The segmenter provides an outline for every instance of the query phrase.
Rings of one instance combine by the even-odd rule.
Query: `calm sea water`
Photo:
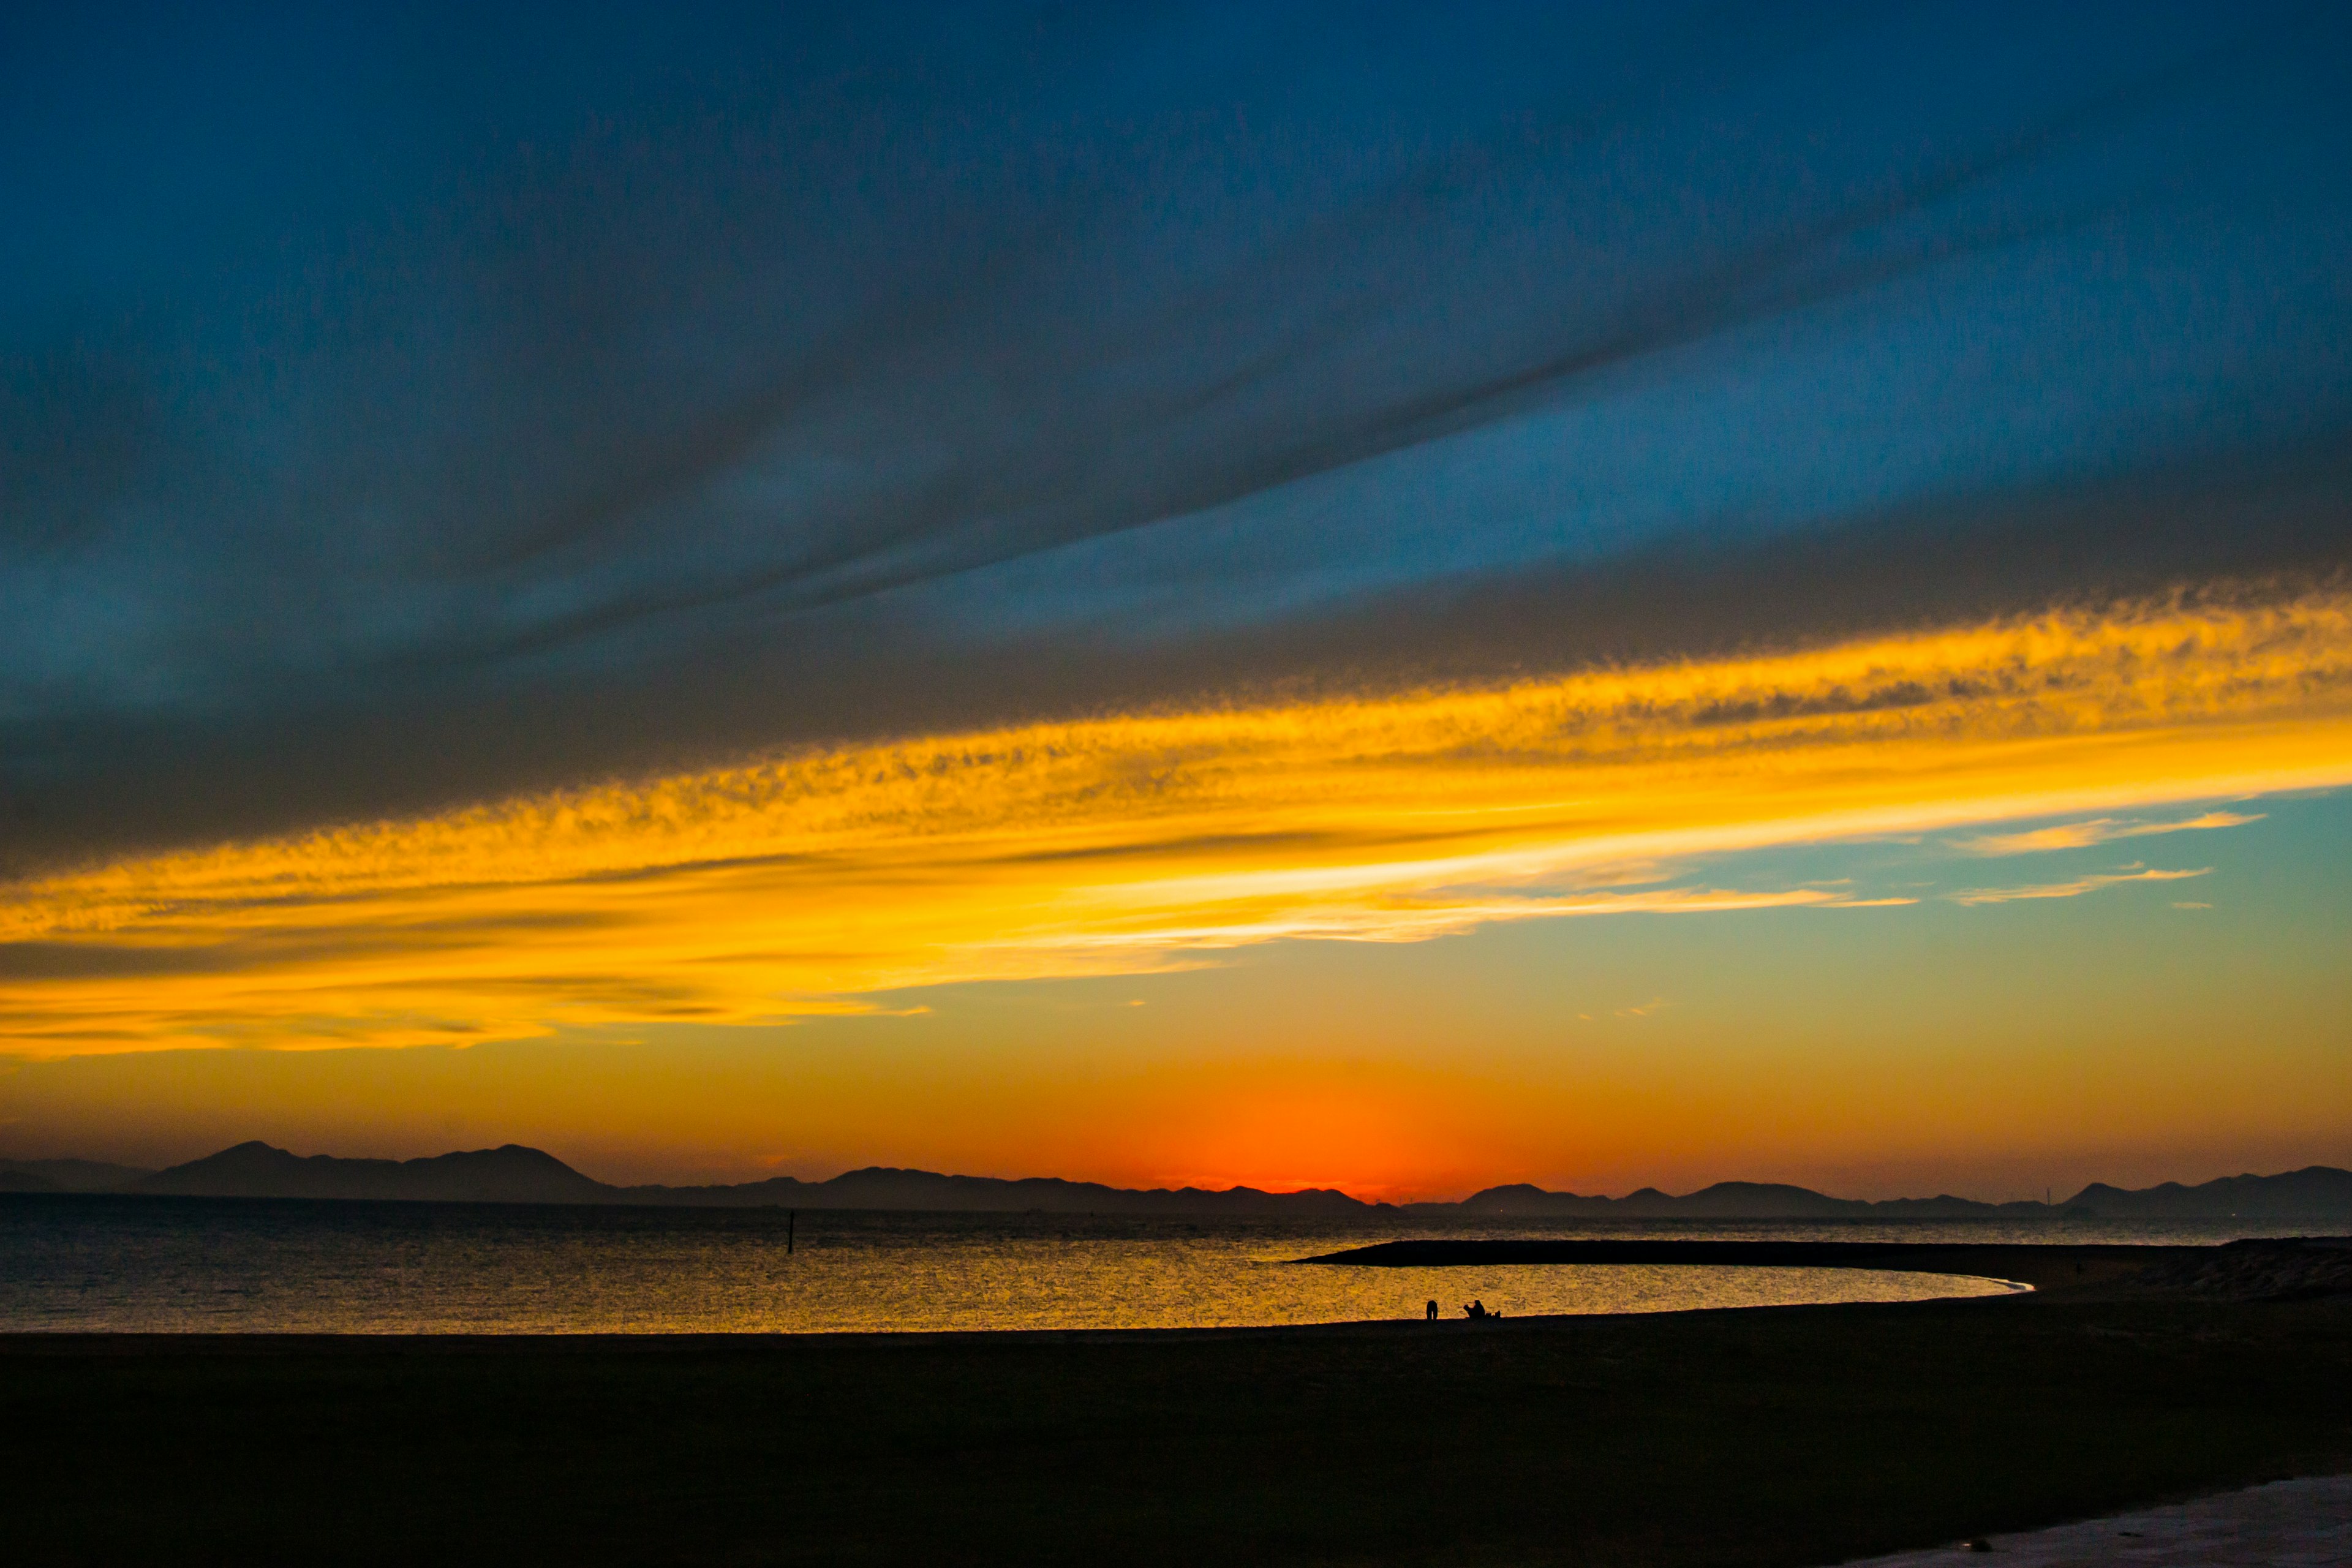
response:
[[[1509,1314],[1624,1312],[1842,1301],[1886,1301],[2003,1292],[2000,1281],[1885,1271],[1686,1267],[1530,1266],[1430,1269],[1307,1267],[1293,1259],[1404,1236],[1563,1237],[1937,1241],[2211,1241],[2260,1232],[2225,1226],[1938,1223],[1885,1225],[1684,1222],[1646,1225],[1475,1221],[1336,1224],[1017,1215],[800,1213],[790,1252],[783,1212],[92,1197],[0,1196],[0,1331],[438,1332],[782,1331],[1143,1328],[1259,1325],[1418,1317],[1433,1297],[1451,1317],[1474,1298]]]

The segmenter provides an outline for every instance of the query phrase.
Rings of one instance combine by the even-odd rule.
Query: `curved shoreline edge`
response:
[[[1296,1260],[1306,1265],[1373,1268],[1529,1265],[1622,1265],[1858,1268],[1981,1277],[2039,1292],[2117,1285],[2156,1267],[2215,1253],[2216,1247],[2155,1244],[1920,1243],[1666,1240],[1428,1238],[1385,1242]]]
[[[1969,1276],[2030,1287],[2037,1293],[2172,1292],[2234,1300],[2287,1300],[2352,1296],[2352,1235],[2247,1238],[2216,1245],[1846,1242],[1563,1239],[1422,1239],[1388,1242],[1298,1260],[1302,1263],[1347,1267],[1435,1267],[1524,1264],[1688,1265],[1862,1268]]]
[[[1564,1542],[1651,1568],[1748,1562],[1795,1568],[2138,1508],[2352,1459],[2340,1393],[2352,1371],[2352,1300],[2265,1307],[2141,1290],[1429,1324],[1412,1320],[1279,1329],[840,1336],[0,1338],[12,1419],[0,1439],[11,1479],[43,1504],[12,1521],[26,1561],[657,1562],[758,1560],[788,1542],[807,1561],[1096,1563],[1142,1540],[1148,1563],[1260,1562],[1276,1568],[1456,1555],[1465,1541],[1498,1561],[1556,1559]]]
[[[1971,1277],[2009,1287],[2005,1294],[1867,1302],[1842,1301],[1610,1313],[1530,1314],[1483,1322],[1441,1320],[1446,1334],[1575,1331],[1624,1321],[1864,1313],[2019,1299],[2094,1303],[2202,1297],[2211,1303],[2352,1296],[2352,1278],[2242,1280],[2227,1278],[2246,1270],[2275,1270],[2283,1253],[2336,1274],[2352,1270],[2352,1237],[2265,1238],[2217,1245],[1472,1240],[1391,1242],[1286,1262],[1286,1266],[1421,1267],[1493,1264],[1631,1263],[1864,1268]],[[1134,1328],[768,1331],[409,1331],[0,1330],[0,1360],[28,1356],[272,1355],[313,1353],[688,1352],[866,1346],[874,1347],[1421,1338],[1433,1327],[1416,1316],[1305,1323]]]

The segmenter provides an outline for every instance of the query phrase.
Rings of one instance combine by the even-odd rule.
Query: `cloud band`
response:
[[[109,864],[13,883],[0,903],[0,1026],[24,1055],[222,1044],[456,1043],[610,1022],[749,1023],[866,1007],[875,993],[949,983],[1131,972],[1201,961],[1203,951],[1297,936],[1412,941],[1506,918],[1845,904],[1845,894],[1676,886],[1659,869],[1693,856],[2352,782],[2352,593],[2337,586],[2294,595],[2172,596],[1781,653],[1341,700],[1130,714],[808,752],[650,782],[530,796],[443,815]]]

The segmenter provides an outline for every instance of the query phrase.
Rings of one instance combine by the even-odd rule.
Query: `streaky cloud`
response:
[[[2238,826],[2263,820],[2265,814],[2215,811],[2180,821],[2147,823],[2104,817],[2008,834],[1977,836],[1961,841],[1959,847],[1978,855],[1993,857],[2081,848],[2118,839]]]
[[[2184,880],[2210,874],[2211,867],[2193,869],[2167,869],[2152,868],[2105,874],[2094,874],[2063,882],[2002,889],[1974,889],[1957,891],[1948,896],[1952,902],[1967,906],[1990,905],[2023,900],[2069,899],[2122,885]]]
[[[480,804],[454,813],[105,863],[0,886],[0,1020],[21,1055],[183,1046],[465,1043],[604,1023],[747,1024],[879,1008],[887,994],[942,984],[1137,973],[1215,961],[1218,951],[1280,940],[1421,941],[1504,920],[1898,905],[1841,887],[1727,888],[1675,872],[1698,857],[2086,813],[2115,814],[2352,783],[2352,594],[2225,602],[2173,595],[1757,656],[1635,666],[1491,686],[1124,714],[789,753],[746,766]],[[2147,871],[1955,895],[1962,903],[2056,897],[2201,873]]]
[[[2352,238],[2344,17],[2296,9],[1834,8],[1275,5],[1252,10],[1047,14],[1014,5],[564,15],[428,6],[298,26],[245,16],[0,22],[1,153],[18,214],[0,262],[0,867],[14,872],[370,819],[771,753],[1182,702],[1469,680],[1790,645],[2278,571],[2319,582],[2346,563],[2352,363],[2339,262]]]

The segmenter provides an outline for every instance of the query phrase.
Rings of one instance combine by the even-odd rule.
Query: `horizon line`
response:
[[[2084,1182],[2064,1199],[2047,1198],[1977,1198],[1952,1192],[1880,1198],[1846,1197],[1793,1182],[1726,1176],[1677,1194],[1650,1182],[1620,1194],[1548,1188],[1532,1180],[1493,1182],[1454,1198],[1364,1198],[1337,1185],[1311,1185],[1285,1189],[1255,1186],[1243,1180],[1217,1188],[1189,1182],[1181,1185],[1125,1186],[1090,1178],[1053,1175],[1004,1176],[877,1163],[850,1167],[823,1178],[781,1174],[732,1182],[614,1182],[595,1176],[547,1150],[516,1142],[408,1157],[296,1152],[254,1137],[171,1164],[149,1168],[82,1155],[0,1156],[0,1169],[68,1163],[104,1165],[142,1179],[178,1171],[253,1146],[298,1160],[408,1166],[457,1157],[519,1152],[547,1159],[584,1181],[620,1193],[654,1190],[667,1192],[736,1190],[782,1182],[821,1188],[867,1173],[925,1177],[945,1181],[1094,1187],[1120,1195],[1251,1194],[1270,1197],[1336,1196],[1369,1208],[1450,1207],[1499,1192],[1522,1189],[1544,1197],[1617,1204],[1650,1195],[1679,1202],[1728,1186],[1775,1189],[1839,1203],[1872,1205],[1957,1202],[1993,1208],[2064,1210],[2096,1187],[2122,1193],[2147,1193],[2170,1187],[2186,1191],[2224,1181],[2273,1179],[2315,1172],[2347,1173],[2347,1168],[2316,1161],[2278,1172],[2239,1171],[2192,1183],[2175,1176],[2140,1187],[2128,1187],[2103,1179]]]

